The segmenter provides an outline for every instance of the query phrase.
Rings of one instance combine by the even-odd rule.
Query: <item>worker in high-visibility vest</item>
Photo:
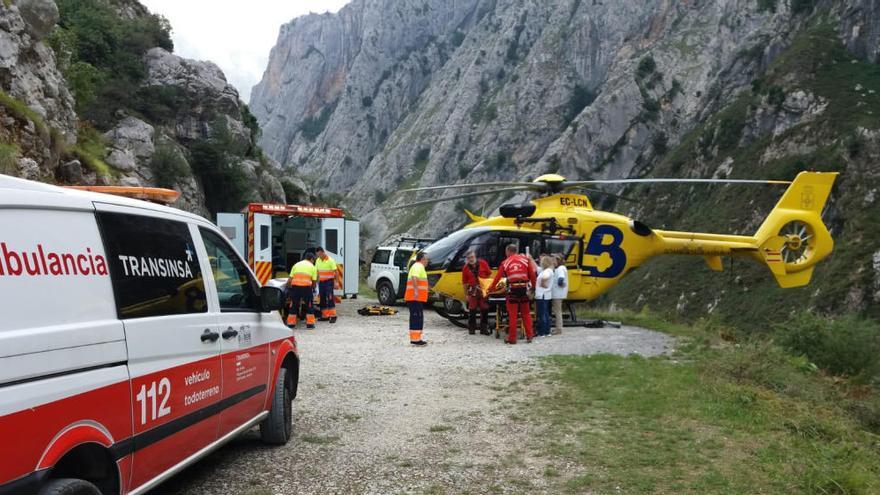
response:
[[[428,299],[429,286],[425,267],[429,261],[427,255],[423,252],[419,252],[408,273],[405,295],[405,300],[409,309],[409,327],[410,343],[415,346],[424,346],[428,344],[423,339],[423,328],[424,324],[423,307]]]
[[[304,259],[294,265],[290,273],[290,279],[289,281],[292,304],[287,320],[287,325],[294,328],[297,326],[297,322],[301,307],[305,305],[305,310],[306,328],[311,329],[315,328],[316,319],[312,310],[313,300],[313,291],[318,279],[317,270],[314,264],[315,257],[314,254],[309,252],[304,255]]]
[[[338,268],[336,263],[321,246],[316,249],[317,259],[315,264],[318,274],[319,302],[321,313],[321,320],[324,321],[328,320],[332,324],[337,321],[337,315],[335,301],[334,287]]]

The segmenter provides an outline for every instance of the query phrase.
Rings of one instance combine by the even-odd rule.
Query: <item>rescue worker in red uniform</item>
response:
[[[517,334],[518,318],[522,318],[528,343],[532,343],[533,331],[528,292],[530,286],[534,288],[536,281],[536,269],[533,261],[525,255],[518,254],[517,245],[511,244],[506,247],[506,258],[501,264],[490,286],[495,290],[501,277],[506,277],[507,285],[506,305],[509,322],[509,333],[505,343],[510,344],[517,344]]]
[[[321,246],[316,249],[317,257],[315,265],[318,273],[319,304],[321,312],[321,321],[325,321],[329,320],[330,324],[336,323],[337,319],[335,300],[334,288],[338,268],[336,263],[326,252]]]
[[[286,324],[294,329],[297,325],[301,306],[305,306],[305,310],[306,328],[311,329],[315,328],[316,318],[312,310],[314,294],[314,288],[318,278],[316,269],[314,265],[315,255],[311,252],[304,254],[304,259],[294,265],[291,271],[289,280],[291,300],[291,306]]]
[[[479,279],[489,279],[492,275],[491,269],[486,261],[478,258],[475,251],[471,250],[466,254],[466,262],[462,269],[462,283],[466,294],[469,313],[468,326],[469,334],[474,335],[476,332],[476,316],[478,309],[481,315],[480,324],[480,333],[487,336],[491,333],[488,329],[488,313],[489,307],[488,300]]]

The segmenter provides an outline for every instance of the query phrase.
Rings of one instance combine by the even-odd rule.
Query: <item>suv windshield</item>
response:
[[[448,236],[443,238],[432,244],[425,249],[429,259],[427,270],[437,270],[443,268],[449,258],[456,254],[465,242],[471,238],[487,231],[484,227],[479,229],[466,229],[454,232]]]

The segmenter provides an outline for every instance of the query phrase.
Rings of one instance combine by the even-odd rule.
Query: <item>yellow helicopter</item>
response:
[[[500,216],[487,218],[466,211],[471,223],[424,248],[430,258],[427,268],[432,295],[443,303],[439,311],[457,325],[463,325],[465,314],[462,302],[467,299],[461,281],[461,272],[467,251],[474,250],[495,270],[503,259],[505,245],[512,244],[519,246],[519,250],[535,257],[542,253],[561,253],[565,258],[570,277],[567,303],[572,320],[576,319],[571,303],[594,300],[617,284],[622,277],[651,258],[660,255],[692,255],[704,257],[709,269],[723,271],[722,256],[746,256],[767,266],[781,288],[788,288],[808,285],[815,265],[831,253],[834,241],[820,216],[838,173],[800,172],[793,181],[729,179],[632,179],[569,181],[557,174],[542,175],[532,182],[496,182],[412,188],[400,192],[443,191],[449,189],[482,189],[477,191],[416,202],[394,207],[400,209],[509,191],[538,193],[538,197],[526,203],[505,205],[500,208]],[[764,184],[789,186],[782,197],[753,236],[655,230],[641,222],[619,214],[594,210],[588,196],[573,192],[600,186],[639,183],[732,184]]]

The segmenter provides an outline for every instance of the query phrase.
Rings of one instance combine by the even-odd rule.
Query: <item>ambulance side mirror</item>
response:
[[[263,311],[268,312],[277,311],[282,309],[284,302],[284,294],[282,290],[276,287],[266,286],[262,286],[260,293],[260,298]]]

